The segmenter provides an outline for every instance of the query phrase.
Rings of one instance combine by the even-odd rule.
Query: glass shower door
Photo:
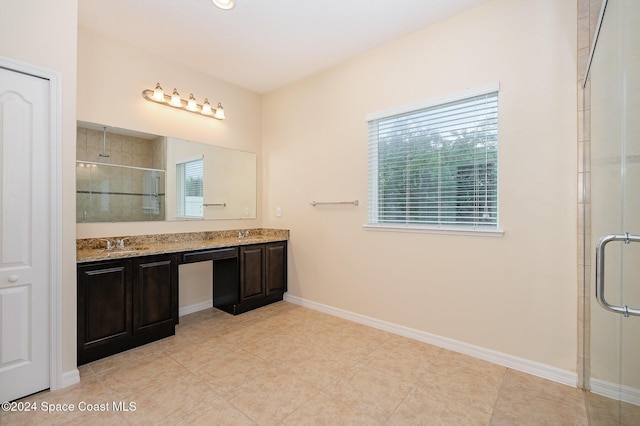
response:
[[[590,70],[591,107],[591,247],[596,248],[597,256],[591,258],[590,359],[591,367],[589,405],[591,424],[622,425],[640,425],[640,0],[607,0]]]

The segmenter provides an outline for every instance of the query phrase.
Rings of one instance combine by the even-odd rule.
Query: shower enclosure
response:
[[[586,226],[585,235],[590,239],[585,246],[590,248],[585,254],[585,264],[590,266],[588,273],[590,303],[585,312],[586,330],[590,331],[586,360],[588,365],[586,381],[591,390],[587,398],[591,424],[623,425],[640,424],[640,0],[605,0],[586,78],[590,92],[590,173],[590,221],[585,217]]]
[[[76,161],[76,223],[95,222],[152,221],[165,221],[165,170],[83,161]]]

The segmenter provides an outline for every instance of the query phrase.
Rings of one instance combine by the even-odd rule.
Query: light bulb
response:
[[[191,92],[189,99],[188,100],[187,106],[186,108],[190,111],[198,111],[198,108],[196,100]]]
[[[202,111],[200,112],[204,115],[212,115],[212,111],[211,106],[209,103],[208,98],[205,98],[204,102],[202,106]]]
[[[219,102],[214,115],[215,118],[222,120],[226,118],[225,115],[224,110],[221,104]]]
[[[212,0],[212,3],[216,6],[222,9],[227,10],[232,9],[234,6],[234,0]]]
[[[164,95],[163,90],[160,85],[158,82],[153,92],[153,99],[156,101],[160,102],[164,102]]]
[[[170,103],[173,106],[177,107],[181,107],[182,105],[181,101],[180,96],[176,89],[174,88],[171,98]]]

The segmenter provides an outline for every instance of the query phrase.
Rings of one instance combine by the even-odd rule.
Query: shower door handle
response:
[[[626,305],[621,306],[609,304],[605,298],[605,248],[608,243],[614,241],[621,241],[626,244],[640,242],[640,236],[627,233],[623,234],[614,234],[605,236],[599,239],[596,248],[596,297],[600,305],[607,310],[613,312],[622,314],[627,318],[629,315],[640,316],[640,309],[631,308]]]

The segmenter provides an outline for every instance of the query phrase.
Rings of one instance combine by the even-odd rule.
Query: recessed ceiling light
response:
[[[234,0],[212,0],[212,3],[219,8],[226,10],[232,9],[234,6]]]

